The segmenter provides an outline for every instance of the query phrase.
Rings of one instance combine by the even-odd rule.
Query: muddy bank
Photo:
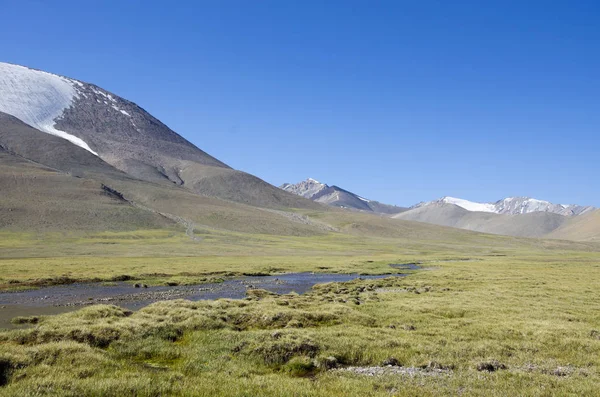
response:
[[[72,284],[25,291],[0,293],[0,328],[12,327],[11,319],[17,316],[48,315],[71,311],[86,305],[101,304],[112,304],[134,310],[138,309],[156,301],[178,299],[201,300],[212,300],[221,298],[240,299],[245,297],[247,289],[264,289],[279,294],[295,293],[302,294],[311,289],[315,284],[350,281],[358,278],[373,279],[395,276],[405,276],[405,274],[377,275],[373,276],[353,274],[297,273],[272,276],[248,276],[229,279],[222,282],[188,286],[157,286],[145,288],[135,288],[131,283],[121,282],[110,285],[100,283]],[[394,265],[403,270],[416,270],[416,264]]]

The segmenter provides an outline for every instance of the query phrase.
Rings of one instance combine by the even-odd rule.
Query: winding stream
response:
[[[244,298],[248,289],[264,289],[277,294],[297,293],[302,294],[308,291],[316,284],[350,281],[356,279],[376,279],[394,276],[403,277],[407,274],[364,275],[352,274],[307,273],[292,273],[273,276],[247,276],[228,279],[220,283],[212,283],[184,286],[153,286],[146,288],[134,288],[132,284],[123,282],[110,285],[99,283],[81,283],[16,292],[0,292],[0,328],[12,328],[11,319],[17,316],[49,315],[72,311],[86,305],[99,304],[112,304],[133,310],[136,310],[156,301],[177,299],[200,300],[212,300],[221,298],[238,299]],[[420,269],[416,264],[389,265],[399,271]]]

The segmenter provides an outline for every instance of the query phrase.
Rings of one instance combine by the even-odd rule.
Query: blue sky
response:
[[[600,206],[600,160],[600,2],[594,1],[303,1],[89,1],[1,0],[0,60],[54,72],[94,83],[135,102],[202,149],[238,169],[250,172],[276,185],[312,177],[383,202],[406,205],[447,195],[479,201],[492,201],[508,196],[525,195],[562,203],[576,203]]]

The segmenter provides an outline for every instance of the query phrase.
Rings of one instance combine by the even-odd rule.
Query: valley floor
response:
[[[318,285],[305,295],[276,295],[260,290],[249,290],[247,299],[190,302],[183,300],[158,302],[134,313],[114,306],[93,306],[57,316],[21,318],[18,322],[31,324],[25,328],[0,333],[0,395],[197,396],[428,396],[451,395],[476,396],[595,396],[600,388],[600,310],[596,281],[600,278],[600,246],[480,235],[430,240],[369,238],[341,235],[297,238],[200,232],[203,242],[193,242],[178,232],[156,231],[119,234],[34,236],[5,233],[0,240],[2,289],[21,288],[78,280],[107,280],[122,275],[158,284],[175,280],[184,283],[219,274],[304,271],[388,273],[390,263],[422,262],[427,269],[404,277]]]

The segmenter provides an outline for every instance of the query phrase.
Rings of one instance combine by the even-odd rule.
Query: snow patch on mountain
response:
[[[456,205],[465,209],[469,211],[488,212],[496,212],[495,206],[493,204],[472,202],[467,200],[451,197],[445,197],[440,200],[445,203],[452,204]]]
[[[30,126],[39,130],[65,139],[98,156],[82,139],[55,128],[55,123],[79,96],[76,86],[82,86],[80,82],[53,74],[24,67],[0,62],[0,112],[14,116]]]
[[[573,205],[555,204],[547,201],[526,197],[509,197],[498,201],[494,203],[481,203],[450,197],[445,197],[429,202],[422,202],[410,208],[418,208],[428,206],[434,204],[453,204],[469,211],[478,212],[487,212],[491,213],[512,215],[525,214],[536,212],[548,212],[566,216],[577,216],[594,208],[577,205]]]
[[[519,214],[524,214],[534,212],[549,212],[567,216],[572,216],[579,215],[592,209],[591,207],[576,205],[555,204],[547,201],[524,197],[509,197],[495,203],[498,213]]]

